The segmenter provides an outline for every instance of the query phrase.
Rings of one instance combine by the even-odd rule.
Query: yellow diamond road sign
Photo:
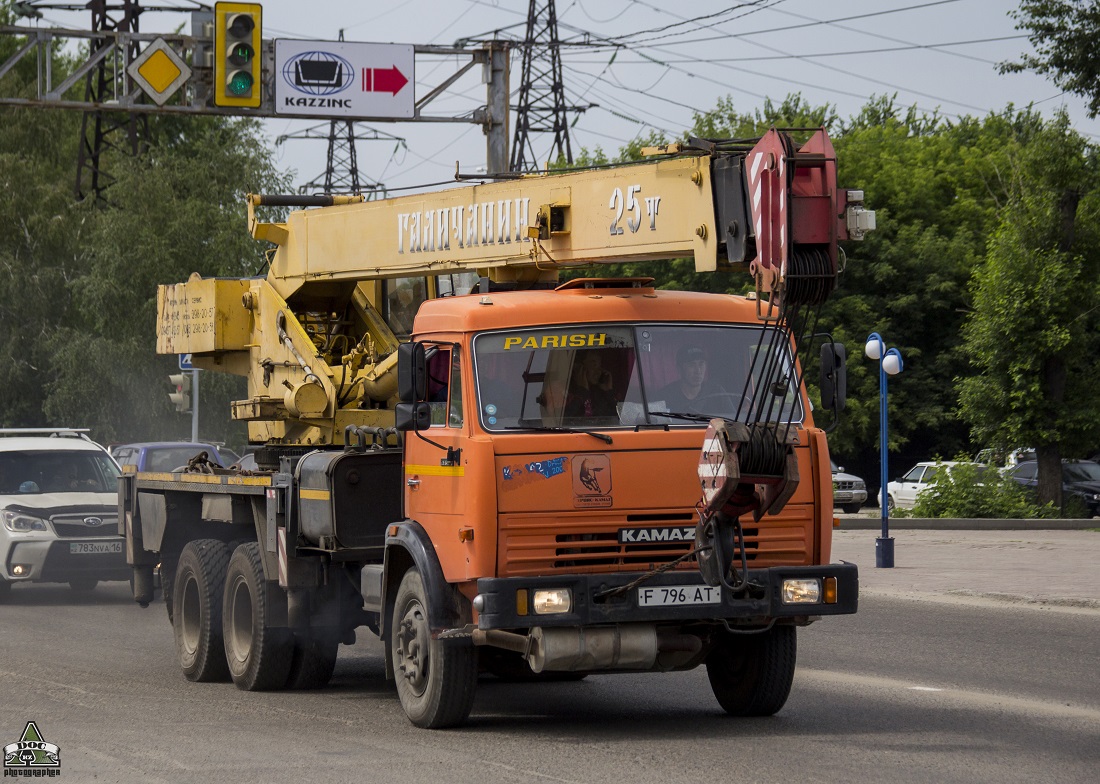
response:
[[[127,72],[134,81],[158,106],[162,105],[189,80],[192,72],[182,58],[162,39],[158,38],[155,42],[145,48],[129,66]]]

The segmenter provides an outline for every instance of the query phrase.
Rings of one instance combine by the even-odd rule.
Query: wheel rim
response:
[[[430,636],[424,611],[419,602],[414,601],[408,605],[395,636],[397,644],[395,654],[397,668],[402,674],[407,684],[417,696],[422,695],[426,688],[429,676],[429,652]]]
[[[237,578],[231,587],[232,595],[230,606],[229,638],[232,655],[236,661],[243,662],[247,659],[251,651],[253,632],[253,620],[254,614],[252,596],[244,579]]]
[[[201,631],[201,608],[199,587],[194,575],[189,573],[184,584],[181,599],[180,616],[177,620],[181,629],[181,643],[187,655],[194,655],[198,649]]]

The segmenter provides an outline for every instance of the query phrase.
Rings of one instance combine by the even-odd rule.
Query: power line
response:
[[[765,55],[731,58],[702,58],[664,59],[668,63],[691,63],[748,62],[762,60],[777,60],[877,54],[954,46],[972,45],[1029,38],[1026,34],[1013,35],[963,41],[946,42],[934,44],[914,44],[902,46],[871,49],[816,53],[800,55],[789,54]],[[581,52],[563,52],[563,57],[571,57],[570,62],[584,64],[598,64],[604,61],[572,59],[572,56]],[[997,61],[978,58],[971,58],[994,66]],[[621,60],[625,64],[642,63],[647,61],[641,60]]]

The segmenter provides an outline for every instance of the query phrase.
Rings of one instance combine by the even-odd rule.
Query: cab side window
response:
[[[432,411],[432,425],[445,425],[449,427],[460,427],[463,423],[460,362],[457,347],[448,346],[439,348],[432,353],[427,362],[428,376],[428,401]]]
[[[448,427],[461,427],[463,422],[460,356],[459,349],[455,347],[453,351],[453,358],[451,366],[449,412],[447,421]]]

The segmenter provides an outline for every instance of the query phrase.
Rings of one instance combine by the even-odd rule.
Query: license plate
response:
[[[70,543],[70,554],[117,553],[122,552],[122,541],[110,541],[108,542],[78,542]]]
[[[703,585],[670,585],[664,586],[642,587],[638,589],[638,606],[676,606],[718,604],[721,602],[721,588]]]

